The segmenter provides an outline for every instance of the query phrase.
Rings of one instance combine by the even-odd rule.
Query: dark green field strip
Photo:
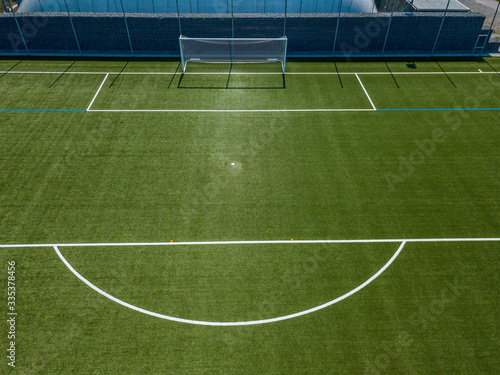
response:
[[[46,72],[110,72],[131,71],[164,72],[173,72],[180,63],[176,61],[161,61],[121,60],[100,60],[95,61],[84,59],[75,59],[67,58],[65,59],[54,59],[46,60],[32,59],[10,60],[0,60],[0,70],[26,71],[35,72],[39,71]]]
[[[18,369],[25,373],[33,372],[86,374],[97,371],[108,374],[174,373],[179,374],[291,374],[360,373],[377,371],[381,373],[469,373],[496,374],[500,369],[496,354],[500,348],[498,315],[499,243],[407,244],[393,264],[377,279],[361,291],[333,306],[306,316],[278,323],[246,327],[208,327],[187,325],[149,317],[121,306],[99,295],[75,277],[58,258],[53,249],[0,249],[0,263],[15,260],[17,265],[19,312],[17,330]],[[66,249],[65,254],[69,256],[68,250],[85,265],[86,271],[98,276],[98,270],[102,270],[100,281],[115,285],[116,289],[133,292],[133,298],[154,299],[151,290],[162,293],[152,272],[162,272],[169,263],[174,274],[180,275],[186,260],[178,259],[181,263],[178,269],[167,256],[147,268],[151,255],[144,250],[134,255],[125,253],[121,263],[117,252],[112,259],[117,261],[117,269],[105,269],[98,261],[108,262],[100,253]],[[333,270],[319,262],[316,269],[308,267],[301,273],[287,272],[288,280],[292,282],[295,275],[308,286],[309,293],[316,293],[309,283],[320,285],[325,282],[340,283],[334,273],[344,270],[340,268]],[[192,284],[210,271],[204,264],[182,280]],[[209,293],[211,285],[214,299],[220,298],[218,277],[207,279],[203,289]],[[117,270],[143,270],[147,273],[126,279],[117,278]],[[260,270],[252,261],[247,270],[257,281]],[[353,251],[352,258],[343,253],[348,263],[355,263],[359,253]],[[316,258],[326,253],[311,249],[304,252]],[[193,253],[192,257],[196,264],[209,254],[202,254],[197,258]],[[226,306],[220,303],[217,310],[222,313]],[[220,264],[229,263],[229,259],[220,259]],[[239,254],[249,260],[250,254]],[[280,258],[272,258],[271,262],[277,263]],[[293,264],[293,260],[285,260],[285,264]],[[1,279],[6,283],[6,272]],[[6,313],[5,304],[0,311]],[[364,271],[354,270],[358,275]]]
[[[432,61],[414,60],[409,58],[405,61],[396,61],[392,60],[373,62],[344,62],[340,61],[334,62],[316,62],[312,63],[296,62],[291,61],[286,64],[286,72],[330,72],[351,73],[374,72],[382,73],[397,72],[407,72],[411,73],[426,72],[440,72],[443,70],[449,72],[465,71],[466,72],[476,72],[480,69],[485,72],[488,71],[495,71],[494,63],[495,59],[468,60],[460,61]]]
[[[176,74],[175,76],[163,75],[110,75],[91,109],[138,110],[148,109],[152,110],[165,109],[180,110],[184,109],[195,110],[254,110],[297,109],[334,109],[367,108],[371,107],[355,76],[338,77],[334,75],[295,75],[283,77],[282,75],[234,74],[190,74],[186,75]]]
[[[79,273],[96,286],[117,298],[138,307],[161,314],[186,319],[219,322],[230,322],[269,319],[296,313],[321,305],[341,296],[362,284],[386,264],[398,248],[399,244],[291,244],[282,244],[177,246],[173,247],[157,246],[62,248],[61,253]]]
[[[155,114],[51,113],[2,115],[0,154],[0,194],[2,226],[0,235],[2,243],[105,242],[168,240],[180,241],[361,238],[496,237],[499,229],[500,202],[498,197],[500,160],[497,142],[500,135],[493,111],[460,113],[420,112],[407,116],[400,113],[270,114]],[[441,132],[434,141],[436,128]]]
[[[286,72],[300,72],[305,73],[309,72],[350,73],[373,72],[439,72],[443,71],[450,72],[478,72],[478,68],[484,72],[500,71],[500,58],[491,58],[464,60],[425,61],[421,59],[413,60],[409,58],[402,61],[389,60],[385,61],[345,62],[341,61],[333,62],[297,62],[292,60],[287,63]],[[182,70],[180,61],[144,60],[139,59],[127,60],[96,60],[63,58],[61,59],[12,59],[0,60],[0,70],[29,71],[37,71],[100,72],[165,72],[169,73]],[[187,64],[187,72],[266,72],[281,73],[281,67],[279,63],[266,64],[222,63],[215,64],[191,63]]]
[[[0,76],[0,109],[86,109],[93,97],[104,77],[100,75],[81,75],[39,74],[6,74]]]
[[[360,76],[377,109],[404,109],[408,108],[413,109],[486,108],[500,108],[500,75],[492,74],[444,74],[436,75],[364,75]]]

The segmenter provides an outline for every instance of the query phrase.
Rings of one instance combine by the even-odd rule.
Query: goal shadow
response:
[[[229,71],[226,73],[223,72],[214,74],[212,73],[175,73],[180,75],[177,86],[180,89],[204,89],[237,90],[281,90],[286,89],[286,77],[284,73],[279,74],[253,73],[249,74],[232,72],[233,64],[231,63]]]

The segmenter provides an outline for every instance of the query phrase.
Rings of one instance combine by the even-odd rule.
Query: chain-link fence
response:
[[[6,12],[0,14],[0,54],[10,54],[116,56],[179,56],[179,35],[197,38],[269,38],[288,37],[288,57],[374,56],[395,55],[476,55],[498,50],[497,42],[489,39],[496,34],[498,21],[498,3],[494,0],[462,0],[475,4],[464,6],[456,0],[219,0],[212,1],[202,0],[24,0],[18,5],[11,0],[0,0]]]

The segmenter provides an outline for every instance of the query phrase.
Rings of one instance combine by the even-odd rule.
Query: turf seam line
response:
[[[373,103],[373,102],[370,97],[361,80],[357,73],[356,75],[355,75],[359,82],[370,103],[375,111],[377,110],[377,109]]]
[[[88,247],[119,246],[184,246],[207,245],[242,245],[265,244],[338,244],[361,243],[396,243],[405,242],[409,243],[436,242],[495,242],[500,241],[500,237],[485,237],[483,238],[431,238],[427,239],[423,238],[419,239],[358,239],[336,240],[300,240],[294,239],[294,241],[286,240],[260,240],[238,241],[224,241],[178,242],[118,242],[82,243],[34,244],[1,244],[0,248],[25,248],[48,247]]]
[[[220,322],[192,320],[169,316],[157,313],[134,306],[115,297],[98,288],[78,273],[64,257],[57,246],[52,247],[61,260],[74,275],[92,289],[105,297],[123,306],[141,313],[155,317],[176,322],[198,325],[211,326],[240,326],[257,325],[276,322],[290,319],[309,314],[325,308],[337,303],[349,297],[364,288],[381,275],[394,261],[398,256],[404,247],[407,241],[402,241],[400,245],[388,262],[367,280],[357,287],[337,298],[328,302],[310,309],[304,310],[296,313],[269,319],[246,321]]]
[[[93,98],[86,110],[87,111],[89,111],[94,102],[102,88],[105,82],[109,75],[109,72],[104,78],[96,93]]]

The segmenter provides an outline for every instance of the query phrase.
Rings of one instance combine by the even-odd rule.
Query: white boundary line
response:
[[[220,109],[131,109],[105,109],[93,110],[87,109],[87,112],[189,112],[198,113],[202,112],[209,113],[232,113],[255,112],[351,112],[370,111],[374,111],[374,109],[368,108],[357,108],[351,109],[348,108],[344,109],[226,109],[228,110]]]
[[[358,75],[359,74],[355,74],[355,75],[359,82],[369,101],[375,111],[377,110],[370,97],[361,80]]]
[[[107,73],[101,84],[98,89],[96,93],[86,110],[86,111],[90,111],[90,109],[98,95],[104,84],[109,75],[109,73]]]
[[[285,75],[432,75],[455,74],[500,74],[497,72],[479,72],[474,71],[462,72],[450,72],[435,71],[431,72],[353,72],[286,72]],[[49,74],[82,75],[153,75],[165,75],[182,74],[179,72],[77,72],[49,71],[0,71],[0,74]],[[278,72],[231,72],[230,75],[281,75],[284,73]],[[183,75],[228,75],[230,72],[187,72]]]
[[[36,244],[0,244],[0,248],[19,248],[56,247],[78,247],[133,246],[176,246],[231,245],[244,245],[267,244],[338,244],[361,243],[390,243],[413,242],[417,243],[428,242],[495,242],[500,241],[500,237],[489,237],[487,238],[433,238],[427,239],[423,238],[419,239],[365,239],[331,240],[266,240],[244,241],[218,241],[184,242],[118,242],[80,243]]]
[[[222,322],[204,321],[192,320],[174,317],[157,313],[137,307],[121,300],[105,292],[90,282],[77,272],[64,257],[59,250],[57,246],[52,246],[59,257],[70,271],[79,279],[95,291],[107,298],[123,306],[141,313],[155,317],[176,322],[198,325],[211,326],[240,326],[257,325],[276,322],[290,319],[312,313],[330,306],[343,300],[349,297],[365,287],[382,274],[393,262],[404,248],[406,241],[403,241],[397,250],[387,263],[372,276],[367,280],[357,287],[337,298],[326,303],[307,310],[292,314],[274,318],[268,319],[248,321]]]

